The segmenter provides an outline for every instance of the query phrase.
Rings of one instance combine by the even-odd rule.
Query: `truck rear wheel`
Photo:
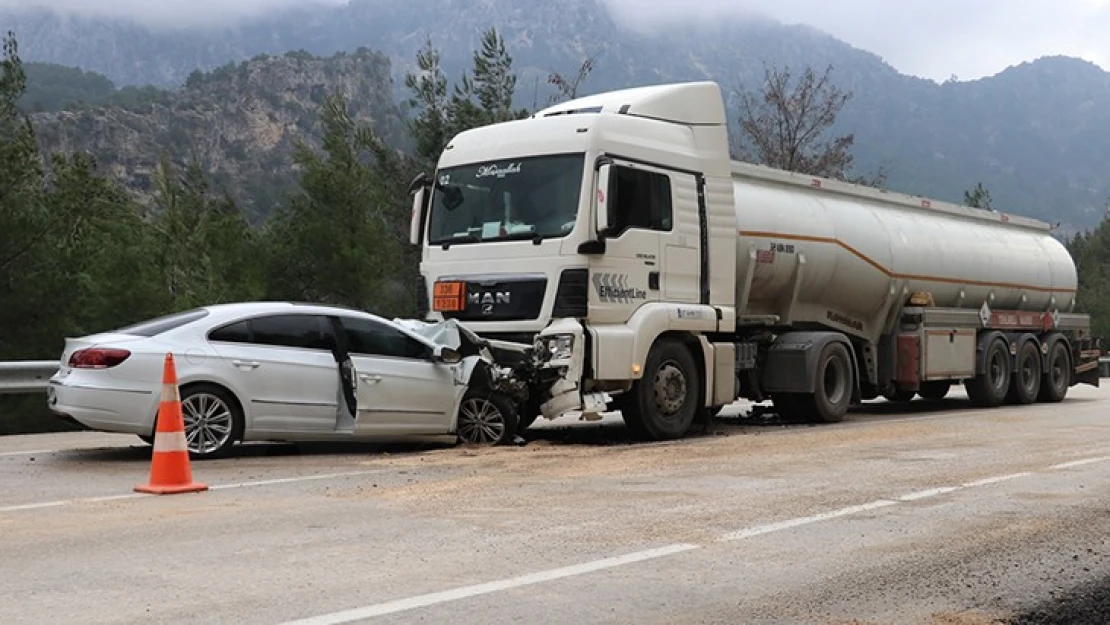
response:
[[[1071,367],[1070,356],[1066,341],[1062,340],[1056,340],[1048,351],[1047,365],[1044,371],[1038,399],[1043,402],[1057,403],[1063,401],[1069,388]]]
[[[813,420],[830,423],[842,421],[851,405],[854,379],[852,363],[848,350],[842,343],[833,342],[824,347],[819,358],[815,376],[815,388],[813,394],[802,396],[801,406]]]
[[[689,350],[680,342],[670,339],[663,339],[653,346],[646,361],[643,376],[624,397],[621,405],[623,420],[637,437],[653,440],[664,440],[680,438],[688,431],[698,411],[700,400],[700,387],[697,366]]]
[[[1030,339],[1022,342],[1017,352],[1016,363],[1007,397],[1009,403],[1026,405],[1035,402],[1040,390],[1042,375],[1042,363],[1037,341]]]
[[[1006,340],[998,336],[987,347],[985,359],[985,370],[974,378],[966,382],[965,386],[969,397],[974,405],[978,407],[997,407],[1005,401],[1012,380],[1011,369],[1011,358]]]

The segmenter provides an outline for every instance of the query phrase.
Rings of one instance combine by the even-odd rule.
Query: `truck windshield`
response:
[[[484,162],[442,169],[437,172],[436,185],[432,206],[429,239],[431,244],[452,244],[514,239],[540,239],[566,236],[574,227],[582,187],[584,154],[569,154]]]

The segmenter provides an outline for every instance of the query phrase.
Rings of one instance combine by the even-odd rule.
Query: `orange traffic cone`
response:
[[[165,357],[162,394],[155,431],[153,456],[149,484],[136,486],[134,490],[138,492],[156,494],[171,494],[209,490],[207,484],[193,482],[184,428],[182,409],[178,390],[176,370],[172,353],[167,353]]]

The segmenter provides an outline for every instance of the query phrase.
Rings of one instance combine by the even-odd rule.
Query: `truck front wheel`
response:
[[[635,382],[631,390],[623,396],[620,406],[624,421],[637,437],[653,440],[664,440],[680,438],[688,431],[697,413],[700,397],[699,372],[689,349],[680,342],[670,339],[663,339],[650,350],[645,366],[643,377]]]

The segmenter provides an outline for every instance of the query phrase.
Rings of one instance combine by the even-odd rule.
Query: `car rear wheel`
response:
[[[208,459],[225,457],[230,451],[235,442],[241,438],[243,429],[243,417],[237,403],[225,389],[211,384],[198,384],[183,388],[181,394],[182,413],[187,446],[191,457],[195,459]]]
[[[457,428],[458,439],[465,444],[476,445],[503,445],[513,440],[518,428],[517,415],[512,401],[500,394],[488,391],[471,391],[464,396],[459,409]]]

